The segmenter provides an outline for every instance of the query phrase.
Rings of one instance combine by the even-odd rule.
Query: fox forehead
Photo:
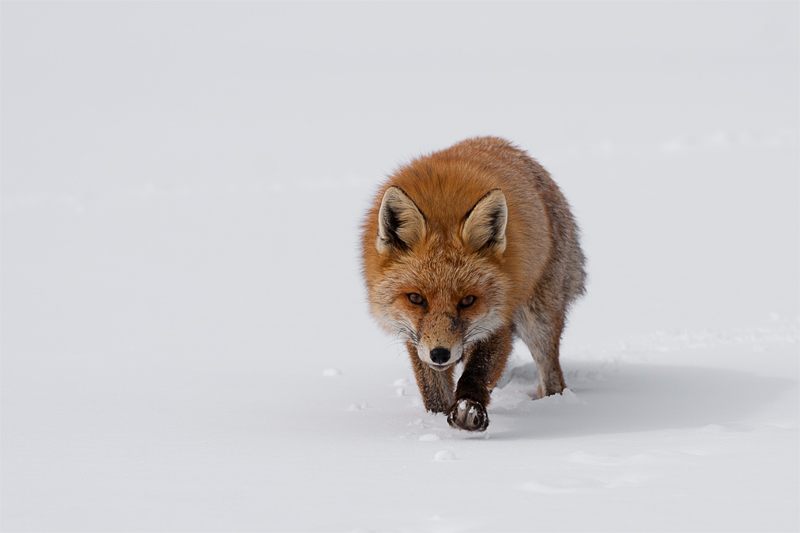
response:
[[[497,278],[499,273],[487,259],[476,255],[468,255],[452,250],[437,249],[424,253],[408,253],[384,266],[380,282],[376,288],[387,297],[396,297],[400,292],[409,291],[420,292],[429,298],[445,298],[454,297],[459,299],[469,293],[478,291],[487,295],[498,295],[503,281]]]

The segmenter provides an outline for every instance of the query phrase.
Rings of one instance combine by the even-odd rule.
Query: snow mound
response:
[[[446,449],[437,452],[434,457],[436,461],[445,461],[456,460],[456,455],[451,451]]]

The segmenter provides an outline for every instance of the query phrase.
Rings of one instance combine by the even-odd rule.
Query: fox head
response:
[[[456,224],[442,224],[428,218],[402,189],[392,185],[384,193],[378,213],[378,228],[375,244],[381,263],[380,273],[371,285],[370,300],[372,313],[384,328],[413,344],[420,359],[436,370],[444,370],[461,360],[468,351],[469,346],[486,338],[509,320],[503,305],[509,285],[498,265],[506,248],[506,228],[508,213],[505,196],[500,189],[489,190],[467,213],[459,214],[460,222]]]

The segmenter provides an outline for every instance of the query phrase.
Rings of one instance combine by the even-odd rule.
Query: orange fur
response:
[[[483,430],[489,422],[485,412],[490,392],[503,373],[514,335],[520,336],[530,348],[539,369],[541,395],[559,393],[565,386],[558,359],[558,347],[569,304],[584,291],[584,258],[578,243],[578,232],[567,203],[548,173],[532,158],[503,139],[488,137],[465,140],[447,149],[416,159],[396,171],[381,188],[363,224],[362,263],[371,311],[383,329],[405,338],[427,410],[449,413],[448,421],[454,426],[470,430]],[[465,366],[457,389],[453,392],[452,365],[460,360]],[[412,303],[410,294],[422,296],[423,304]],[[449,353],[450,359],[438,364]]]

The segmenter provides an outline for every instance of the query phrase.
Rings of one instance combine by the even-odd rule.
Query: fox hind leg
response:
[[[540,397],[561,393],[566,387],[559,361],[560,340],[564,324],[564,313],[545,312],[537,303],[532,303],[517,315],[516,328],[517,332],[530,351],[536,364],[539,376],[539,383],[538,392]]]

